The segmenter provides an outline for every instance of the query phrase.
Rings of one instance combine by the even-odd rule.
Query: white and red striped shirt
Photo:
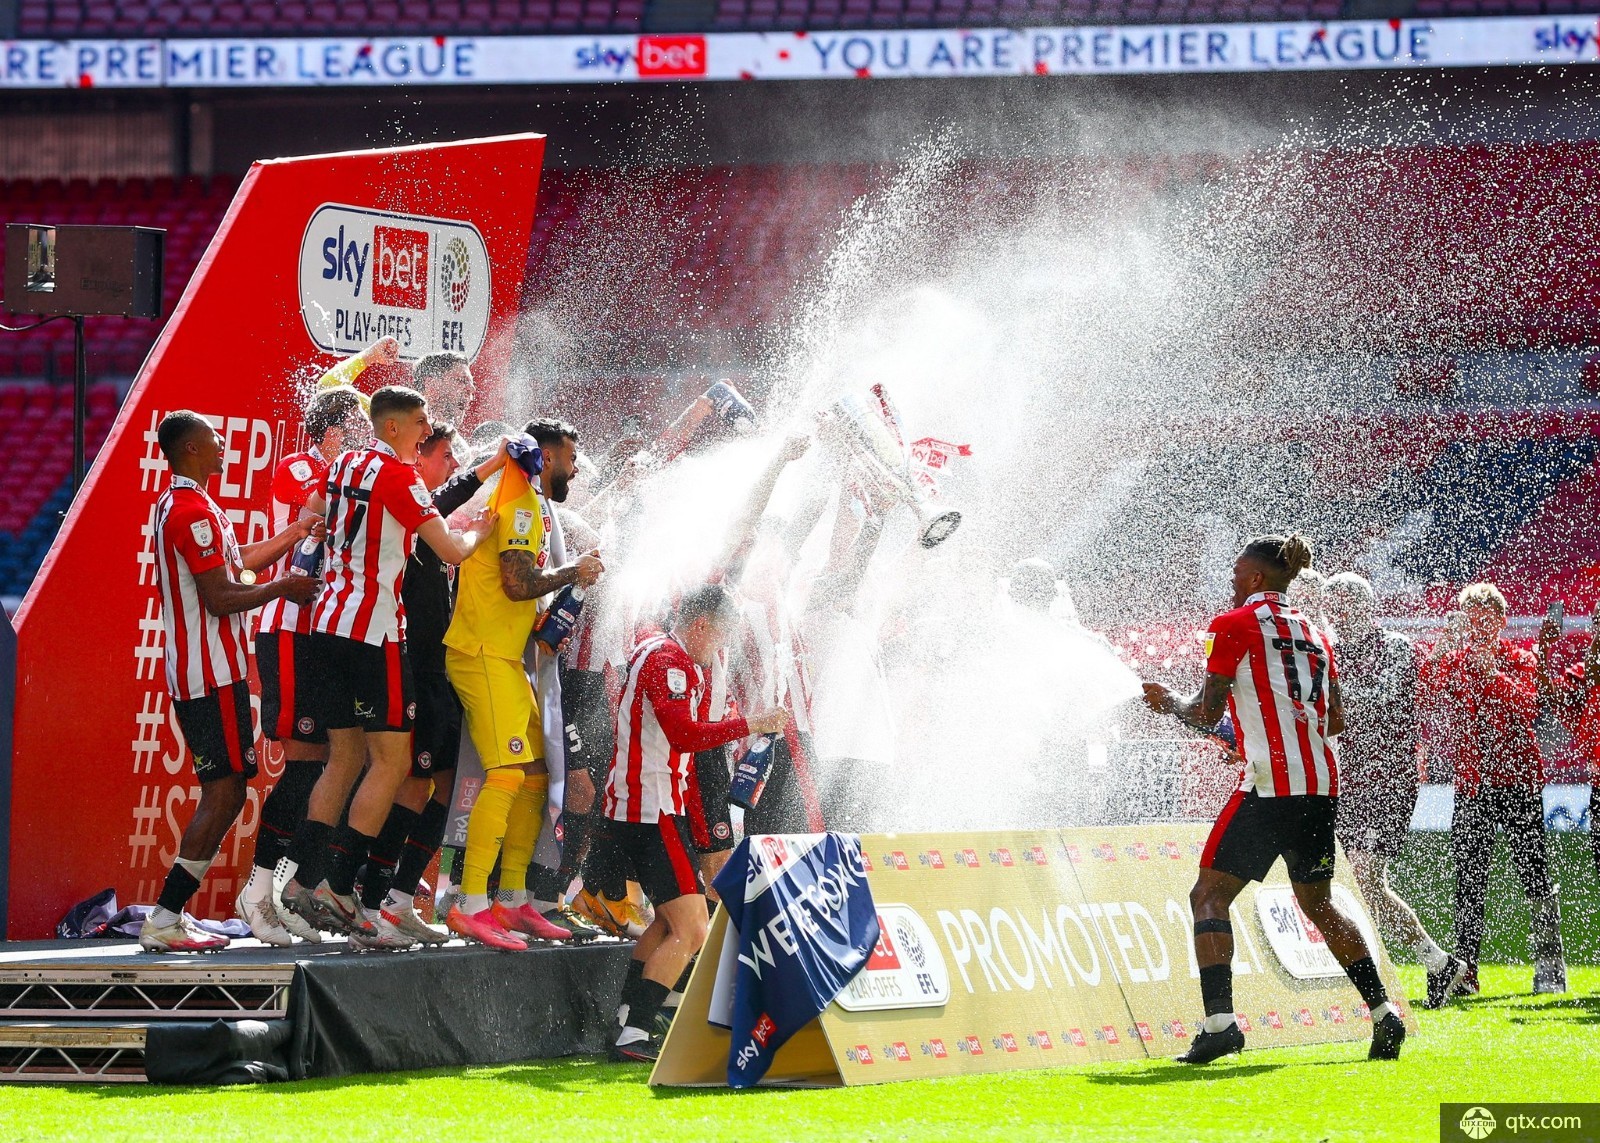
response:
[[[314,446],[309,450],[284,457],[274,472],[271,496],[272,534],[277,535],[300,518],[311,495],[322,490],[329,465]],[[259,631],[265,633],[283,630],[301,634],[310,633],[312,609],[280,596],[269,601],[262,610]],[[290,549],[273,570],[273,579],[287,575],[296,549]]]
[[[1338,678],[1328,637],[1277,592],[1251,595],[1242,606],[1218,616],[1209,627],[1206,643],[1208,672],[1234,679],[1228,704],[1245,764],[1240,790],[1264,796],[1337,795],[1337,754],[1328,726],[1330,688]]]
[[[244,612],[216,617],[203,608],[195,577],[222,566],[235,573],[243,566],[232,524],[200,484],[183,476],[173,476],[171,486],[158,498],[155,524],[159,548],[158,576],[165,636],[164,658],[168,692],[177,700],[191,700],[248,677],[247,629]]]
[[[440,515],[414,467],[399,460],[393,449],[379,440],[370,447],[340,454],[325,477],[327,552],[322,589],[313,608],[312,630],[377,645],[405,639],[404,610],[400,592],[407,562],[414,548],[417,528]]]
[[[692,755],[748,736],[747,722],[740,717],[718,721],[700,721],[696,716],[704,698],[705,676],[680,642],[668,633],[646,638],[633,652],[617,713],[616,748],[605,790],[605,813],[612,820],[652,824],[663,814],[684,816]]]

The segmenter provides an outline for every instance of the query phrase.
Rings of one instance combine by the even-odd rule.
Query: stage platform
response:
[[[544,945],[514,954],[456,942],[441,947],[396,953],[354,952],[342,941],[280,949],[245,940],[215,954],[147,954],[133,942],[49,941],[0,944],[0,1082],[245,1082],[510,1062],[603,1051],[632,945],[611,940],[570,947]]]

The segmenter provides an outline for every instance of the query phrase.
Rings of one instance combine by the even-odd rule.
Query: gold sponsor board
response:
[[[1151,1056],[1175,1056],[1188,1048],[1202,1011],[1188,897],[1209,826],[1200,823],[1066,830],[1061,836],[1087,904],[1112,950],[1111,963],[1133,1016],[1134,1029]],[[1235,940],[1233,991],[1236,1012],[1251,1048],[1368,1039],[1371,1019],[1357,992],[1296,904],[1281,861],[1263,882],[1248,885],[1230,910]],[[1364,932],[1390,994],[1412,1032],[1416,1021],[1341,853],[1336,869],[1334,897]]]
[[[1187,898],[1208,826],[1187,824],[1007,833],[866,835],[861,839],[882,936],[866,967],[827,1010],[780,1051],[764,1083],[843,1085],[1176,1055],[1187,1049],[1202,1009]],[[1280,863],[1264,886],[1250,885],[1233,908],[1236,948],[1234,994],[1251,1047],[1366,1039],[1371,1026],[1358,995],[1295,909]],[[730,1036],[704,1020],[727,927],[720,911],[651,1080],[652,1084],[725,1084]],[[1342,861],[1335,892],[1370,936],[1373,927]],[[1373,943],[1383,977],[1413,1031],[1415,1023],[1381,943]]]

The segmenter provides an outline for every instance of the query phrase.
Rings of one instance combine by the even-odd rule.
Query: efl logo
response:
[[[776,1023],[764,1012],[759,1018],[752,1031],[752,1037],[763,1049],[767,1046],[771,1037],[776,1031]]]
[[[372,298],[375,304],[417,310],[426,309],[428,302],[428,258],[429,238],[425,231],[377,225],[374,230]]]
[[[932,1039],[923,1045],[923,1050],[925,1054],[937,1059],[943,1059],[947,1058],[947,1050],[944,1042],[940,1039]]]
[[[705,76],[707,67],[707,44],[703,35],[655,35],[639,37],[637,53],[638,73],[641,78],[684,78]]]

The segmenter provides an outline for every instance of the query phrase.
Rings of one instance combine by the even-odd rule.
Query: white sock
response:
[[[469,915],[474,915],[490,908],[489,897],[485,894],[462,894],[460,907],[463,912]]]
[[[1211,1033],[1219,1033],[1236,1024],[1237,1020],[1234,1013],[1229,1012],[1209,1015],[1204,1020],[1202,1024],[1202,1030]]]
[[[1396,1012],[1390,1002],[1386,1002],[1371,1011],[1372,1020],[1375,1024],[1381,1020],[1387,1015]]]
[[[555,910],[558,906],[558,902],[539,899],[530,898],[528,903],[537,912],[542,914]]]
[[[252,866],[251,872],[243,891],[242,895],[247,902],[256,903],[264,902],[270,898],[273,886],[273,878],[272,871],[258,866]]]
[[[1418,957],[1430,972],[1439,972],[1444,968],[1448,960],[1448,954],[1433,941],[1431,937],[1424,933],[1421,939],[1410,946],[1412,950]]]
[[[683,993],[675,991],[670,991],[663,1002],[662,1008],[677,1008],[681,1003],[683,999]]]
[[[644,1030],[628,1026],[624,1026],[616,1042],[619,1047],[630,1043],[648,1040],[650,1035]]]
[[[414,895],[391,888],[388,892],[383,906],[392,912],[402,912],[414,909]]]
[[[630,1005],[626,1003],[621,1003],[618,1008],[616,1015],[616,1021],[619,1026],[626,1026],[627,1022],[627,1017],[630,1010]]]
[[[149,923],[156,927],[167,927],[176,923],[180,919],[180,915],[158,905],[152,911],[149,915]]]
[[[281,859],[275,872],[275,879],[284,885],[296,879],[298,868],[298,863],[288,858]]]
[[[527,893],[525,889],[510,890],[504,889],[496,891],[496,901],[514,910],[527,903]]]

